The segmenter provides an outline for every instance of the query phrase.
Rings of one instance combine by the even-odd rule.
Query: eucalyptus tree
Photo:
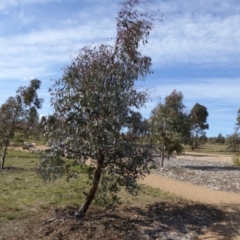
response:
[[[164,103],[158,103],[156,107],[152,111],[151,116],[149,121],[149,125],[153,144],[155,145],[156,149],[160,151],[161,155],[161,168],[163,167],[165,155],[170,156],[175,151],[180,154],[183,150],[182,143],[184,143],[186,137],[189,132],[188,117],[184,111],[185,107],[183,103],[183,94],[174,90],[171,94],[166,97]]]
[[[239,131],[240,123],[240,109],[238,109],[236,121],[236,126],[234,130],[234,133],[229,135],[227,135],[225,143],[226,143],[227,149],[231,149],[230,150],[235,152],[239,151],[240,147],[240,135]]]
[[[215,143],[217,143],[224,144],[225,142],[225,137],[221,135],[223,134],[219,133],[217,137],[215,139]]]
[[[198,103],[196,103],[193,107],[190,113],[191,129],[191,137],[190,144],[193,150],[199,146],[199,139],[200,137],[205,135],[205,131],[203,130],[209,129],[209,124],[207,123],[207,119],[209,114],[206,107]]]
[[[226,140],[226,145],[227,149],[232,150],[230,151],[236,152],[240,150],[240,133],[237,131],[236,130],[233,134],[227,135]]]
[[[240,126],[240,109],[238,109],[236,121],[236,130],[238,130]]]
[[[14,136],[16,129],[24,129],[29,127],[26,120],[33,108],[41,108],[43,100],[44,99],[38,98],[37,91],[40,87],[41,81],[36,79],[32,79],[28,87],[19,87],[14,97],[9,97],[5,103],[1,105],[0,110],[0,144],[2,148],[2,154],[1,169],[5,168],[4,167],[7,150],[11,140]]]
[[[137,179],[148,173],[148,162],[152,159],[148,148],[141,148],[125,135],[128,129],[136,129],[141,122],[141,114],[137,113],[138,109],[146,103],[148,96],[146,91],[138,91],[134,86],[136,80],[144,80],[147,75],[151,73],[151,57],[141,55],[141,49],[147,43],[150,32],[153,28],[154,15],[148,9],[137,0],[126,0],[121,4],[121,8],[116,19],[116,37],[112,45],[89,46],[81,49],[77,57],[72,59],[71,64],[64,69],[62,78],[54,81],[50,90],[52,106],[59,115],[59,121],[61,125],[58,130],[48,131],[53,151],[57,155],[42,156],[40,163],[41,175],[47,179],[53,179],[57,168],[60,149],[59,144],[64,145],[66,154],[70,155],[81,164],[91,160],[90,174],[91,184],[85,200],[78,211],[78,216],[84,216],[96,194],[102,200],[117,200],[117,193],[123,185],[129,193],[135,194],[138,188]],[[52,169],[55,171],[52,176],[48,169]],[[44,175],[48,174],[49,178]]]

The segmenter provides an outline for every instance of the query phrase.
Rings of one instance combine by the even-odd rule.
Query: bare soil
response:
[[[209,224],[222,220],[222,212],[213,208],[213,207],[201,204],[196,204],[189,202],[182,201],[174,203],[157,202],[153,204],[145,205],[141,205],[137,204],[133,206],[122,207],[115,209],[111,209],[96,207],[91,207],[84,219],[77,221],[74,216],[74,207],[69,207],[44,211],[21,221],[14,220],[2,225],[0,229],[1,233],[0,240],[28,239],[68,239],[66,240],[81,239],[85,240],[94,239],[107,239],[111,240],[120,239],[176,239],[182,240],[187,239],[198,239],[198,235],[202,233],[205,228],[209,227]]]
[[[121,206],[115,209],[110,209],[99,207],[91,207],[85,218],[77,222],[74,216],[75,209],[70,206],[65,208],[44,210],[38,213],[34,213],[31,217],[21,220],[14,220],[0,223],[0,240],[15,239],[65,239],[69,240],[76,239],[156,239],[230,239],[236,234],[234,229],[240,227],[240,193],[237,187],[232,183],[233,179],[237,184],[240,177],[240,169],[228,170],[232,167],[230,156],[225,156],[202,154],[193,154],[189,153],[166,162],[163,170],[155,170],[143,180],[138,182],[151,186],[162,189],[183,197],[187,200],[170,203],[164,202],[157,202],[152,204],[144,205],[137,203],[131,206]],[[219,185],[218,180],[223,178],[228,180],[220,183]],[[220,185],[225,185],[225,188],[215,188]],[[231,178],[233,174],[235,177]]]

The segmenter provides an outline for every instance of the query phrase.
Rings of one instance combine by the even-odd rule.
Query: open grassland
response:
[[[17,218],[22,218],[38,211],[42,208],[47,208],[53,205],[56,206],[60,206],[72,203],[72,204],[77,203],[82,200],[82,194],[80,194],[81,188],[84,188],[87,182],[87,176],[84,169],[79,168],[78,172],[80,181],[71,181],[67,182],[65,179],[61,179],[53,183],[43,184],[36,171],[38,160],[35,156],[30,153],[20,151],[10,150],[7,157],[5,169],[4,171],[0,173],[0,186],[1,190],[0,201],[1,208],[0,217],[0,221],[6,219],[6,218],[10,220]]]
[[[32,143],[36,143],[37,146],[41,146],[46,144],[46,140],[45,137],[41,136],[40,137],[36,139],[36,137],[32,135],[31,135],[26,138],[25,138],[18,132],[16,132],[15,135],[15,137],[10,141],[14,143],[13,145],[17,147],[19,147],[23,146],[23,142]]]
[[[88,167],[83,167],[73,166],[74,170],[78,175],[78,179],[70,179],[70,181],[66,181],[66,177],[63,178],[51,183],[44,184],[37,174],[37,169],[38,159],[33,154],[26,152],[13,150],[9,150],[7,156],[5,169],[0,174],[0,187],[1,191],[0,200],[0,204],[1,208],[0,213],[0,222],[6,220],[21,219],[35,214],[43,209],[47,209],[53,207],[76,206],[81,204],[85,196],[82,192],[87,191],[89,186],[88,183]],[[146,186],[142,186],[142,190],[140,191],[138,196],[131,196],[124,191],[120,193],[123,204],[140,203],[149,203],[160,200],[165,201],[177,201],[181,199],[163,191]]]
[[[188,146],[184,146],[184,148],[185,152],[208,153],[215,154],[228,155],[232,155],[236,154],[228,149],[227,148],[225,144],[213,144],[207,143],[203,145],[200,145],[200,147],[194,150],[193,150]]]

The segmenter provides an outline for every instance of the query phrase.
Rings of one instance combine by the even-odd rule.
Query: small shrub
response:
[[[9,220],[13,220],[17,217],[13,214],[11,213],[7,215],[7,219]]]
[[[240,151],[235,155],[233,156],[232,161],[233,159],[233,164],[236,166],[240,167]]]
[[[150,168],[148,169],[156,169],[158,168],[154,165],[152,165],[148,167]]]

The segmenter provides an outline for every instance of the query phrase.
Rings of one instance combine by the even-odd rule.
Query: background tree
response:
[[[149,121],[149,125],[153,141],[154,144],[161,154],[161,169],[163,166],[165,154],[169,157],[175,151],[180,154],[183,150],[182,143],[186,142],[186,136],[189,131],[188,125],[187,116],[184,112],[185,107],[182,102],[183,98],[183,94],[174,90],[170,95],[165,98],[164,104],[159,103],[153,110]]]
[[[15,97],[9,97],[6,102],[0,108],[0,134],[1,132],[0,140],[0,144],[2,147],[2,152],[3,150],[2,156],[1,169],[5,168],[4,167],[7,150],[10,143],[14,136],[17,129],[25,129],[29,127],[27,124],[27,119],[33,107],[40,108],[43,101],[43,99],[39,99],[37,95],[37,91],[40,87],[42,81],[35,79],[30,81],[29,87],[20,87],[17,91]]]
[[[27,117],[27,123],[29,127],[30,133],[31,134],[35,133],[34,132],[34,127],[36,127],[38,125],[39,121],[39,115],[37,110],[35,106],[31,106],[33,107],[30,107],[28,116]]]
[[[236,123],[237,129],[238,130],[240,126],[240,109],[238,109],[237,116],[236,121],[237,119]]]
[[[49,165],[54,166],[60,151],[59,143],[64,141],[68,154],[72,154],[75,159],[81,164],[90,158],[91,162],[90,172],[91,186],[84,202],[79,210],[78,215],[80,217],[85,215],[98,190],[98,198],[103,193],[101,200],[108,199],[117,200],[117,193],[122,185],[129,192],[135,195],[137,187],[137,178],[145,175],[148,171],[147,166],[151,156],[148,148],[141,148],[130,139],[126,137],[126,132],[134,126],[134,130],[141,121],[141,115],[134,110],[143,106],[147,100],[147,93],[143,91],[137,91],[134,86],[135,80],[144,79],[150,72],[151,58],[141,54],[140,50],[147,42],[149,34],[153,27],[153,14],[146,9],[140,7],[140,0],[127,0],[121,4],[121,8],[116,19],[117,27],[117,34],[115,43],[111,46],[102,44],[98,47],[86,47],[80,50],[79,55],[72,61],[71,65],[66,67],[62,78],[54,82],[50,92],[52,97],[50,101],[61,119],[61,126],[49,134],[55,154],[55,159],[50,156],[43,156],[39,167],[44,170],[44,163],[47,171]]]
[[[48,146],[51,146],[51,136],[53,132],[58,131],[61,127],[63,123],[62,121],[61,123],[61,117],[56,113],[51,114],[53,115],[43,116],[42,116],[38,125],[38,130],[40,135],[44,138]]]
[[[239,151],[240,147],[240,132],[239,134],[236,130],[235,133],[231,134],[232,135],[227,135],[226,139],[226,143],[227,149],[229,149],[234,152],[235,152]]]
[[[226,140],[226,144],[227,148],[235,152],[240,150],[240,135],[239,131],[240,123],[240,108],[237,113],[236,124],[235,130],[233,134],[229,135],[227,135]]]
[[[204,135],[205,135],[205,131],[203,130],[209,129],[209,125],[207,122],[208,112],[206,107],[198,103],[196,103],[193,107],[190,113],[191,129],[191,135],[190,144],[192,148],[192,150],[199,147],[199,138]]]
[[[19,98],[10,97],[1,107],[0,110],[0,130],[1,134],[0,138],[2,149],[1,170],[4,168],[5,161],[8,145],[9,147],[10,141],[14,136],[14,130],[19,122],[19,121],[22,116],[22,108],[21,99]]]
[[[219,133],[215,140],[215,143],[224,144],[225,142],[225,137],[223,137],[221,133]]]

